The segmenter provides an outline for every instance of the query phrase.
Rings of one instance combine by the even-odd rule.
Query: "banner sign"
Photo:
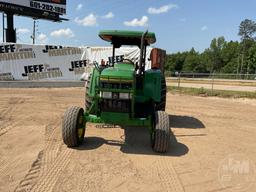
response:
[[[0,0],[0,2],[7,3],[11,6],[15,6],[20,7],[33,9],[43,11],[51,12],[56,13],[62,15],[66,14],[66,0],[17,0]]]
[[[124,59],[130,59],[135,63],[139,61],[140,50],[136,48],[123,47],[116,50],[115,58],[112,58],[112,47],[69,47],[46,45],[38,45],[16,44],[3,43],[5,44],[0,44],[0,80],[79,80],[86,71],[86,67],[93,66],[93,62],[97,62],[101,65],[107,65],[115,60],[116,61],[121,61]],[[151,49],[150,47],[147,51],[147,57],[149,58]],[[147,62],[146,68],[150,68],[150,63]]]
[[[38,19],[44,19],[54,21],[61,21],[65,19],[59,17],[66,14],[66,0],[0,0],[0,12],[10,13],[16,15],[22,16],[26,16]]]

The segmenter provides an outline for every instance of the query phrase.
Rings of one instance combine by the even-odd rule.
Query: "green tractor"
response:
[[[168,114],[164,112],[166,103],[166,84],[164,74],[165,51],[158,49],[151,50],[151,69],[145,70],[146,62],[146,50],[148,46],[156,42],[155,34],[151,32],[123,31],[111,30],[113,31],[101,31],[98,36],[104,40],[110,42],[113,46],[113,51],[112,62],[105,66],[100,66],[95,61],[93,70],[87,82],[86,89],[85,110],[79,107],[71,107],[65,111],[62,128],[62,135],[64,143],[69,147],[75,147],[80,145],[83,141],[87,122],[98,123],[102,123],[118,125],[122,127],[132,126],[141,127],[147,127],[151,136],[151,145],[153,150],[157,152],[163,153],[168,150],[170,141],[171,133]],[[140,60],[136,62],[131,59],[125,58],[121,60],[117,60],[115,54],[115,49],[121,47],[122,45],[137,46],[140,48]]]

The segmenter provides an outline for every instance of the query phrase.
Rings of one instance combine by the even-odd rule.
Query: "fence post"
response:
[[[181,72],[180,71],[178,78],[178,87],[180,90],[180,76]]]
[[[211,94],[213,97],[213,93],[214,83],[214,71],[212,74],[212,83],[211,90]]]

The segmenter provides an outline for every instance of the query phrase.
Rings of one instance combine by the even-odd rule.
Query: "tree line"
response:
[[[211,41],[210,47],[206,49],[201,53],[198,52],[193,48],[189,51],[175,53],[167,55],[167,62],[165,67],[167,71],[177,72],[185,72],[208,73],[221,73],[244,74],[256,74],[256,22],[248,19],[246,19],[240,23],[238,35],[240,36],[241,41],[226,41],[223,36],[215,38]]]

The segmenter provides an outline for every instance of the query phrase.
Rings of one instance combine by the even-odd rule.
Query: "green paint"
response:
[[[133,81],[134,77],[135,69],[134,71],[134,66],[131,64],[122,63],[118,63],[113,66],[115,67],[111,67],[104,69],[101,73],[101,79],[107,79],[105,80],[114,79],[118,81],[118,82],[121,81],[129,80]]]
[[[164,78],[160,70],[147,70],[142,74],[138,75],[133,64],[129,63],[122,62],[118,63],[115,63],[114,66],[105,68],[101,71],[94,69],[93,71],[89,89],[89,96],[92,100],[92,104],[90,110],[85,112],[84,117],[86,122],[113,124],[123,126],[144,126],[148,127],[149,131],[152,132],[152,120],[153,102],[161,102],[161,79]],[[100,97],[101,92],[124,93],[130,93],[132,96],[131,100],[130,112],[126,113],[121,111],[120,113],[103,111],[104,106],[109,106],[106,100]],[[133,31],[101,31],[99,35],[104,40],[120,45],[125,44],[140,45],[141,39],[143,32]],[[146,37],[146,44],[150,44],[156,42],[155,34],[149,32]],[[146,118],[141,118],[140,110],[135,106],[141,106],[141,103],[147,111]],[[131,87],[123,89],[122,84],[131,84]],[[120,100],[112,98],[111,101],[115,103]],[[142,83],[137,83],[140,82],[140,78]]]
[[[133,43],[140,46],[141,38],[144,32],[140,31],[131,31],[113,30],[103,30],[105,31],[100,31],[99,36],[100,38],[104,40],[113,43],[117,38],[119,43],[120,41],[122,45],[130,45]],[[155,33],[151,32],[147,32],[149,33],[146,36],[145,41],[146,41],[148,45],[155,43],[156,41]]]
[[[143,92],[143,96],[146,97],[150,98],[155,101],[158,102],[162,101],[161,100],[161,81],[162,75],[160,70],[150,70],[152,69],[145,71],[144,81]]]
[[[92,102],[92,104],[90,108],[87,112],[88,113],[96,114],[98,110],[98,92],[97,90],[99,86],[99,79],[100,75],[99,71],[95,68],[94,67],[92,74],[90,81],[91,82],[87,82],[87,86],[89,86],[88,92],[87,95]]]
[[[150,130],[151,128],[151,116],[150,116],[147,118],[142,119],[138,118],[130,118],[130,115],[126,113],[121,113],[105,112],[101,112],[103,113],[99,116],[86,114],[84,116],[86,122],[97,123],[113,124],[121,126],[132,126],[149,127]]]
[[[86,114],[84,115],[85,119],[86,122],[97,123],[104,123],[104,121],[99,117],[95,115],[90,115]]]

